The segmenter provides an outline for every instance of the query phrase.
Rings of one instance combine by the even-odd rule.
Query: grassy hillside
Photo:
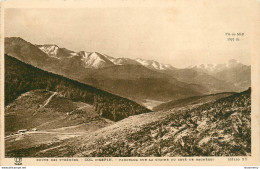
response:
[[[14,149],[6,149],[6,155],[13,157],[18,155],[28,157],[65,157],[112,157],[159,157],[166,156],[170,157],[191,156],[251,156],[251,90],[250,89],[244,92],[239,93],[208,103],[199,106],[195,105],[187,106],[179,108],[175,108],[168,111],[164,111],[152,112],[148,114],[142,114],[126,118],[109,126],[103,128],[94,132],[85,134],[79,137],[69,138],[58,143],[40,143],[28,146],[24,146],[24,141],[30,141],[40,136],[28,136],[19,141],[21,147]]]
[[[25,129],[30,130],[37,127],[37,131],[69,127],[78,125],[83,124],[87,125],[93,122],[100,125],[105,126],[105,122],[99,114],[94,110],[93,106],[82,102],[73,102],[70,100],[63,97],[57,93],[44,90],[33,90],[23,94],[17,98],[14,102],[10,103],[5,109],[5,135],[8,135],[12,133],[16,133],[18,130]],[[90,127],[94,128],[93,123]]]
[[[37,89],[44,89],[46,90],[60,93],[63,96],[74,101],[79,101],[93,105],[95,110],[102,116],[111,120],[116,121],[120,120],[131,115],[139,114],[151,111],[147,109],[130,100],[120,97],[98,89],[61,76],[50,73],[34,67],[30,65],[24,63],[12,57],[5,55],[5,105],[7,105],[15,100],[17,97],[26,92]]]
[[[235,94],[234,92],[227,92],[223,93],[211,94],[209,95],[197,96],[185,98],[183,99],[175,100],[165,103],[158,105],[158,106],[153,108],[154,111],[158,111],[162,110],[164,111],[178,107],[181,107],[194,104],[201,104],[212,101]]]

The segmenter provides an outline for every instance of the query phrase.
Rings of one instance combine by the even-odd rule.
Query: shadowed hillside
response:
[[[49,91],[53,91],[57,92],[63,96],[70,99],[74,101],[79,101],[93,105],[95,110],[102,116],[111,120],[116,121],[120,120],[131,115],[139,114],[151,111],[147,109],[130,100],[120,97],[98,89],[61,76],[50,73],[34,67],[30,65],[24,63],[12,57],[5,55],[5,106],[12,102],[19,96],[24,93],[36,89],[44,89]]]

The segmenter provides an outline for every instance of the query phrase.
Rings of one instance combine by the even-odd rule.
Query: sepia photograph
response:
[[[160,4],[138,1],[141,5],[129,5],[120,1],[122,5],[93,5],[81,7],[68,7],[64,8],[55,6],[43,7],[2,7],[1,15],[4,20],[3,52],[2,59],[4,93],[2,105],[4,110],[3,121],[4,158],[15,159],[16,163],[22,163],[22,158],[68,158],[119,157],[128,161],[133,157],[168,157],[240,157],[251,158],[254,145],[252,135],[252,120],[258,120],[252,116],[252,93],[259,90],[252,87],[252,68],[254,23],[251,18],[256,18],[246,2],[236,3],[229,3],[198,0],[181,2],[177,0]]]

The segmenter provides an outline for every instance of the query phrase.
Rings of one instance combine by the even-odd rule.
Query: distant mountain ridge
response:
[[[158,70],[167,70],[178,69],[169,64],[163,64],[153,60],[148,60],[137,58],[138,59],[122,58],[115,58],[111,56],[97,52],[93,52],[85,51],[76,52],[69,50],[65,48],[61,48],[58,46],[54,44],[45,44],[43,45],[34,45],[36,46],[42,51],[50,57],[58,59],[61,59],[65,57],[73,57],[77,55],[78,55],[82,56],[82,60],[83,62],[87,62],[88,60],[92,60],[93,62],[88,64],[86,68],[96,68],[96,69],[113,65],[142,65],[148,68]],[[185,69],[193,69],[198,71],[210,73],[215,72],[217,72],[231,68],[232,68],[243,65],[243,64],[234,59],[230,59],[227,63],[219,64],[203,64],[190,66]],[[5,40],[6,46],[10,46],[10,43],[17,41],[26,41],[19,37],[6,37]],[[104,62],[108,63],[107,65],[97,66],[99,62]],[[9,51],[7,47],[6,51]]]
[[[232,59],[227,62],[228,63],[218,64],[214,64],[216,65],[210,64],[204,64],[197,66],[193,66],[189,68],[192,70],[194,70],[198,72],[205,73],[206,73],[216,78],[217,79],[233,84],[233,86],[236,90],[241,91],[245,90],[249,87],[251,86],[251,66],[245,65],[237,61],[237,60]]]
[[[82,61],[86,64],[84,68],[92,68],[96,69],[110,66],[119,65],[141,65],[151,69],[158,70],[170,70],[174,68],[171,65],[167,64],[162,64],[156,61],[150,60],[139,59],[119,58],[115,58],[111,56],[105,55],[107,54],[102,54],[98,52],[89,52],[85,51],[75,52],[69,51],[70,56],[72,57],[76,55],[78,55],[82,56]],[[46,44],[48,45],[37,45],[42,51],[51,57],[59,59],[61,59],[62,58],[58,57],[58,51],[61,49],[56,45],[50,45]]]
[[[30,64],[46,71],[52,72],[93,86],[130,99],[135,101],[141,104],[149,100],[168,102],[172,100],[176,100],[187,97],[224,92],[239,92],[248,89],[251,85],[251,67],[232,60],[227,64],[200,66],[195,66],[182,69],[175,68],[168,64],[162,64],[156,61],[140,59],[118,58],[96,52],[89,52],[85,51],[75,52],[58,46],[54,44],[40,45],[34,45],[20,38],[12,37],[10,38],[5,38],[5,53],[18,59],[26,63]]]
[[[210,74],[218,73],[219,72],[230,69],[236,68],[237,67],[246,66],[248,65],[243,65],[243,64],[234,59],[229,59],[227,63],[219,64],[202,64],[188,67],[190,68],[198,71],[203,72]]]

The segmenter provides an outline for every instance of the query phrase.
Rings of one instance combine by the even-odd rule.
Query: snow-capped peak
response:
[[[49,56],[54,58],[61,59],[57,57],[57,55],[59,47],[56,45],[38,45],[39,49],[41,50]]]
[[[37,45],[39,49],[43,51],[45,53],[50,57],[55,58],[61,60],[63,58],[71,58],[78,55],[79,54],[73,51],[67,50],[68,49],[58,47],[57,45],[48,44],[46,45]]]
[[[162,64],[156,61],[150,60],[146,60],[138,58],[137,59],[121,58],[114,58],[110,56],[106,55],[104,55],[104,56],[116,65],[141,65],[150,69],[163,70],[172,69],[173,67],[171,65],[167,64]]]
[[[173,67],[171,65],[167,64],[162,64],[156,61],[150,60],[146,60],[138,58],[138,59],[135,60],[140,63],[142,65],[146,67],[151,69],[162,70],[172,69]]]
[[[82,59],[81,59],[84,63],[86,68],[95,68],[95,69],[99,68],[113,65],[114,64],[110,61],[103,55],[97,52],[88,52],[82,51],[84,52],[80,52],[80,54],[82,57]]]
[[[140,63],[139,63],[133,59],[125,58],[116,58],[106,55],[104,55],[104,56],[116,65],[140,65]]]

